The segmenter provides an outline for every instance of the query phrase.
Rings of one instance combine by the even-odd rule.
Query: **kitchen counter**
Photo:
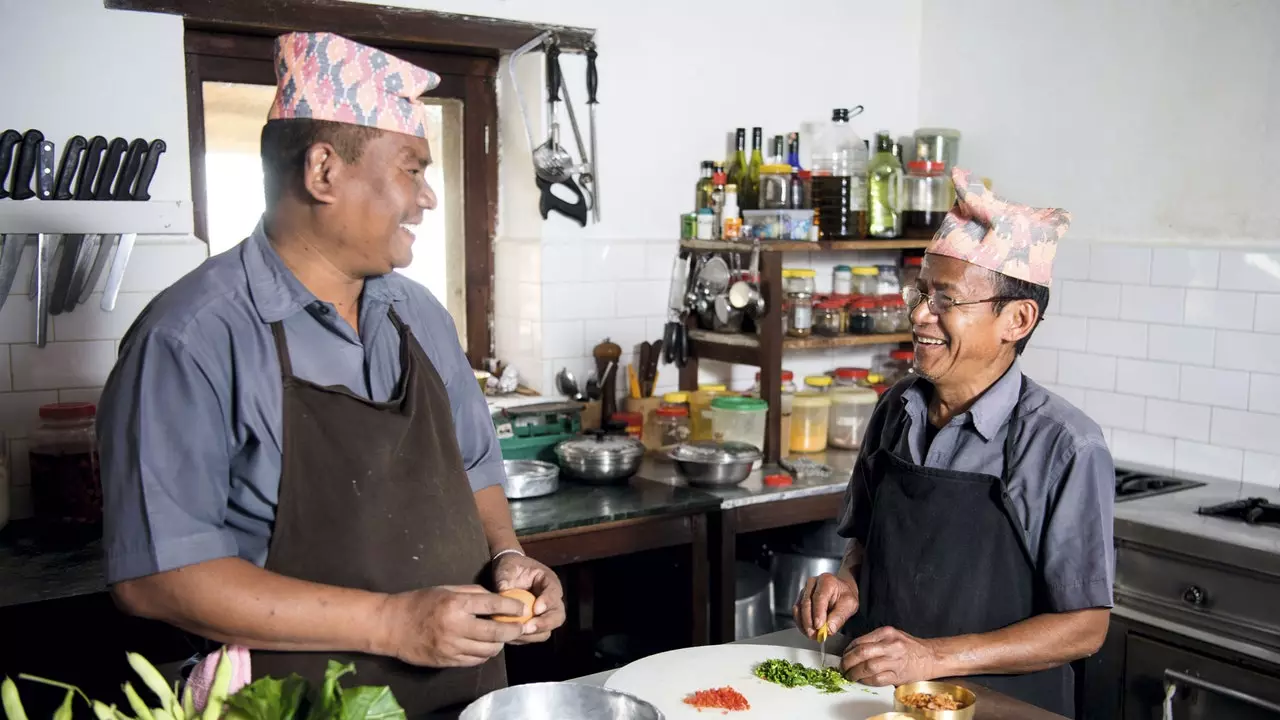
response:
[[[31,521],[18,520],[8,524],[0,534],[0,608],[27,603],[31,603],[102,592],[106,587],[102,564],[102,546],[99,540],[83,546],[61,548],[40,542]]]
[[[681,485],[652,481],[643,472],[624,485],[589,485],[562,479],[556,493],[548,496],[510,501],[513,527],[519,537],[658,515],[713,511],[720,507],[720,500],[710,494]]]
[[[975,693],[978,699],[975,720],[1065,720],[1063,716],[1049,712],[1003,694],[987,689],[980,685],[959,679],[946,680],[967,687]],[[745,644],[772,645],[799,648],[812,648],[814,643],[794,629],[788,629],[736,642]],[[610,670],[572,680],[574,682],[602,686],[615,671]],[[837,648],[843,648],[852,641],[848,638],[837,634],[831,636],[828,641],[835,643]]]

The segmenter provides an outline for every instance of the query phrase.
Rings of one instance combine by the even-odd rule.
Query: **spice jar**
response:
[[[29,437],[29,462],[34,516],[39,520],[85,533],[86,538],[100,537],[102,520],[102,496],[95,428],[96,407],[90,403],[55,403],[41,406],[39,410],[40,424]]]
[[[832,293],[836,295],[851,295],[853,292],[853,278],[852,269],[847,265],[838,265],[833,268],[832,283]]]
[[[802,292],[812,295],[816,293],[816,270],[804,268],[791,268],[783,271],[785,293]]]
[[[891,334],[897,332],[898,324],[897,316],[890,305],[891,298],[887,296],[882,296],[876,299],[876,308],[874,316],[874,326],[876,334]]]
[[[877,295],[879,268],[872,266],[858,266],[852,268],[853,282],[852,294],[857,295]]]
[[[672,391],[662,395],[660,407],[682,407],[687,411],[689,407],[689,397],[690,393],[685,391]]]
[[[883,306],[889,310],[894,319],[894,332],[902,333],[911,331],[912,327],[912,323],[904,299],[899,295],[887,296],[882,299]]]
[[[794,397],[790,431],[790,451],[795,452],[819,452],[826,449],[831,401],[829,396],[823,393],[801,392]]]
[[[845,322],[844,303],[838,299],[828,299],[814,305],[814,311],[813,328],[814,332],[825,337],[835,337],[842,334]]]
[[[876,288],[874,294],[881,296],[895,295],[900,296],[902,288],[898,268],[894,265],[880,265],[876,267],[878,268]]]
[[[833,379],[827,375],[811,375],[804,378],[804,392],[826,392],[833,384]]]
[[[668,405],[664,404],[653,412],[654,434],[661,450],[668,450],[673,447],[688,441],[691,433],[688,407],[677,405]]]
[[[828,428],[828,444],[833,447],[842,449],[855,450],[859,448],[879,396],[876,392],[868,388],[840,388],[830,393],[831,407]]]
[[[797,390],[794,381],[794,372],[785,369],[780,372],[782,393],[788,392],[793,393]],[[757,371],[755,377],[755,382],[750,391],[749,394],[757,397],[761,397],[761,372]]]
[[[848,333],[856,335],[869,335],[875,333],[877,307],[874,297],[856,297],[850,302],[847,317],[846,327]]]
[[[727,393],[727,387],[722,384],[705,384],[699,386],[698,390],[691,393],[689,399],[690,437],[691,441],[712,440],[712,416],[710,408],[712,400],[716,397]]]
[[[923,260],[923,256],[909,256],[903,258],[903,267],[901,273],[901,284],[903,288],[915,287],[917,279],[921,271]]]
[[[698,240],[710,240],[714,238],[714,230],[715,218],[714,211],[709,208],[703,208],[698,211],[696,218],[696,236]]]
[[[869,370],[865,368],[849,367],[841,367],[834,370],[834,383],[837,389],[848,388],[862,386],[867,386],[867,379],[869,375]]]
[[[759,209],[788,209],[791,205],[792,167],[786,164],[767,164],[760,167],[759,190]]]
[[[812,294],[805,292],[792,292],[787,295],[789,306],[787,335],[799,338],[809,337],[812,333],[813,309]]]
[[[891,385],[895,384],[912,372],[914,360],[914,351],[908,349],[892,350],[887,360],[882,364],[881,373],[884,377],[884,383]]]

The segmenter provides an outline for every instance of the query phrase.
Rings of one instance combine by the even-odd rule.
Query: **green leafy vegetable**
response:
[[[0,685],[0,700],[8,720],[28,720],[15,683],[10,678],[6,677]]]
[[[755,667],[754,672],[758,678],[790,688],[805,686],[812,686],[824,693],[842,692],[848,682],[835,667],[811,668],[799,663],[795,663],[782,659],[770,659],[764,661]]]
[[[284,679],[267,677],[261,678],[246,686],[226,700],[230,710],[224,720],[293,720],[297,716],[306,698],[308,682],[295,673]]]

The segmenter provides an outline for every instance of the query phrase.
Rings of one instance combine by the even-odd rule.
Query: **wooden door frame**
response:
[[[441,82],[431,95],[458,99],[463,102],[463,169],[466,336],[469,360],[474,368],[493,353],[493,239],[496,233],[498,170],[496,144],[497,120],[496,79],[498,59],[480,55],[465,55],[379,45],[407,61],[431,68],[441,76]],[[195,235],[208,242],[208,204],[204,157],[206,149],[202,82],[213,81],[275,85],[272,57],[273,38],[265,36],[187,29],[184,38],[191,179]]]

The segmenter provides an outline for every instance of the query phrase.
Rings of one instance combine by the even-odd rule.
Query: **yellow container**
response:
[[[806,392],[826,392],[833,385],[833,380],[830,376],[824,375],[805,376],[804,383]]]
[[[727,386],[721,384],[708,384],[699,386],[698,390],[692,392],[689,397],[690,435],[690,441],[713,440],[712,415],[710,405],[715,397],[728,394]]]
[[[790,429],[790,451],[795,452],[809,453],[823,451],[827,447],[829,419],[831,404],[830,396],[823,393],[811,392],[802,392],[796,394],[792,402],[792,411]]]

